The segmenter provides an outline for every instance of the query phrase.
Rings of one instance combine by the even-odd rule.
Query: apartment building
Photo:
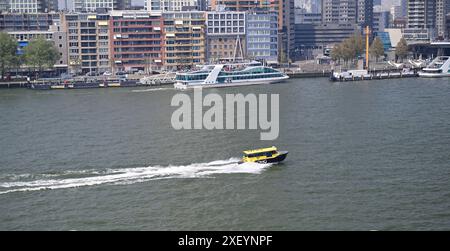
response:
[[[76,73],[82,73],[84,74],[89,72],[102,73],[106,71],[110,71],[111,67],[109,55],[110,51],[109,36],[109,14],[105,13],[67,13],[63,15],[61,23],[67,31],[68,57],[69,72]]]
[[[164,39],[165,43],[163,53],[164,66],[168,69],[177,69],[190,68],[195,65],[205,63],[206,59],[205,14],[203,11],[183,11],[181,12],[163,12],[164,28]]]
[[[164,29],[162,17],[161,13],[153,13],[146,11],[112,11],[110,18],[110,34],[111,56],[115,70],[142,70],[148,72],[155,69],[160,69],[163,63]]]

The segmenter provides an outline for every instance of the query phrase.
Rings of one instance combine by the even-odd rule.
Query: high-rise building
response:
[[[431,28],[435,27],[436,23],[436,0],[408,0],[408,28],[417,29],[424,29]]]
[[[447,37],[446,26],[446,16],[450,9],[450,0],[408,0],[407,11],[408,22],[407,23],[407,29],[404,31],[406,39],[413,40],[426,40],[441,39]]]
[[[295,44],[295,7],[294,0],[280,0],[282,3],[281,14],[282,12],[282,21],[278,20],[279,24],[279,42],[280,40],[279,47],[279,59],[281,63],[286,63],[282,61],[288,61],[293,58],[293,51]]]
[[[96,9],[118,10],[123,10],[130,9],[131,7],[131,0],[73,0],[73,3],[75,12],[94,12],[98,10]]]
[[[364,27],[366,26],[373,27],[373,0],[358,0],[357,11],[357,23]]]
[[[373,20],[373,0],[322,0],[322,22],[326,24],[327,23],[334,23],[347,24],[356,23],[362,26],[372,26]]]
[[[450,0],[436,0],[436,28],[437,36],[440,38],[448,38],[448,35],[446,31],[447,22],[446,15],[450,13]]]

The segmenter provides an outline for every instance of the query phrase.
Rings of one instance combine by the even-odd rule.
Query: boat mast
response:
[[[240,55],[240,59],[243,59],[243,50],[239,35],[237,35],[235,43],[234,53],[233,57],[233,61],[236,61],[237,56],[238,52],[238,47],[239,49]]]

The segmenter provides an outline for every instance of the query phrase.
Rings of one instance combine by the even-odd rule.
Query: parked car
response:
[[[111,72],[107,71],[106,70],[103,74],[103,76],[110,76],[113,74]]]

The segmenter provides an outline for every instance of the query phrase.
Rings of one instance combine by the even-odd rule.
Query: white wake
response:
[[[34,175],[28,174],[10,175],[16,177],[10,181],[0,182],[0,194],[24,191],[35,191],[49,189],[58,189],[69,188],[107,184],[130,184],[159,179],[182,178],[203,178],[211,177],[216,174],[244,173],[255,174],[259,174],[272,164],[267,164],[249,163],[237,164],[238,158],[232,158],[228,160],[220,160],[207,163],[197,163],[188,165],[172,166],[154,166],[130,168],[108,169],[102,171],[93,170],[66,171],[59,174],[42,174]],[[21,181],[17,181],[22,177],[31,177],[33,180]],[[83,176],[74,178],[66,177],[74,175]]]

